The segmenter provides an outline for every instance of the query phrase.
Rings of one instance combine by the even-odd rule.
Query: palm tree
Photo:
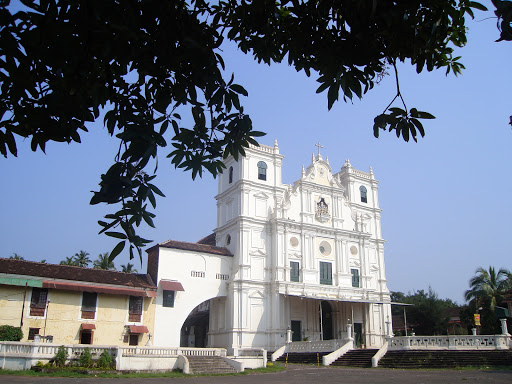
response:
[[[78,266],[78,264],[75,258],[76,257],[66,257],[66,259],[59,262],[61,263],[58,264],[63,265]]]
[[[24,260],[24,258],[18,254],[17,253],[13,253],[9,258],[10,259],[20,260]]]
[[[488,270],[486,270],[481,267],[476,270],[476,275],[469,281],[471,289],[470,289],[465,292],[465,299],[468,301],[474,301],[477,309],[479,305],[487,302],[492,313],[495,307],[503,298],[503,293],[512,287],[512,275],[510,271],[502,268],[496,273],[495,268],[490,266]]]
[[[122,269],[122,272],[129,273],[137,273],[137,270],[133,268],[134,266],[133,264],[129,263],[125,264],[127,265],[121,265]]]
[[[88,256],[89,256],[89,253],[85,251],[81,250],[80,252],[75,254],[74,257],[75,261],[77,266],[84,267],[88,267],[88,265],[91,261]]]
[[[109,260],[110,255],[109,251],[99,255],[97,260],[95,260],[93,264],[95,269],[115,270],[115,266],[113,262]]]

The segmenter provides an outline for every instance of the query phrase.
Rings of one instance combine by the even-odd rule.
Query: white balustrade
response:
[[[496,349],[508,349],[510,344],[510,337],[507,335],[455,335],[451,336],[409,336],[395,337],[388,339],[388,350],[430,350],[445,350],[449,349],[460,350],[485,349],[491,350]]]

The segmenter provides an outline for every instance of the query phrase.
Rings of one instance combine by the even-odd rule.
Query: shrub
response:
[[[80,355],[79,362],[79,366],[88,368],[92,366],[92,356],[89,348],[85,348],[83,353]]]
[[[58,367],[64,367],[65,364],[68,357],[67,347],[66,349],[64,346],[60,346],[53,360],[54,360],[55,365]]]
[[[106,350],[104,350],[100,356],[100,357],[97,362],[97,367],[100,368],[105,369],[109,369],[113,368],[113,364],[114,362],[111,354]]]
[[[0,328],[0,341],[19,341],[23,338],[23,334],[20,327],[16,327],[8,325],[1,325]]]

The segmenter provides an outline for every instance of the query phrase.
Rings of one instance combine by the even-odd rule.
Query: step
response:
[[[330,365],[337,366],[345,366],[362,367],[364,368],[372,366],[372,357],[379,351],[376,349],[366,349],[360,350],[352,350],[341,356],[335,361]]]
[[[481,351],[390,351],[379,361],[379,366],[393,368],[445,368],[467,366],[489,366],[512,365],[512,351]]]
[[[222,357],[218,356],[210,356],[206,357],[198,356],[187,356],[191,373],[197,374],[214,373],[236,373],[236,370],[227,363]]]

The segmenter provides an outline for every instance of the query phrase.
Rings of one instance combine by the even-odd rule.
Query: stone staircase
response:
[[[294,363],[301,364],[318,364],[322,365],[322,357],[330,353],[331,352],[313,352],[301,353],[294,352],[290,353],[286,353],[277,359],[277,361],[282,362]]]
[[[349,351],[340,357],[330,365],[335,366],[347,366],[365,368],[371,368],[372,364],[371,358],[378,352],[378,349],[355,349]]]
[[[190,373],[197,374],[220,374],[237,373],[237,371],[227,363],[225,361],[222,357],[218,356],[187,356],[190,366]]]
[[[484,351],[480,350],[478,351],[388,351],[384,357],[379,362],[379,367],[390,368],[399,368],[403,369],[412,368],[451,368],[467,366],[495,366],[512,365],[512,351]]]

